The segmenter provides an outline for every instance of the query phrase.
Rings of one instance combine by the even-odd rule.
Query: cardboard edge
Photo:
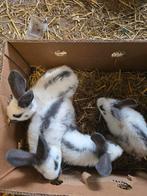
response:
[[[79,43],[87,43],[96,44],[94,43],[98,44],[97,43],[101,44],[102,42],[102,44],[107,43],[125,43],[123,44],[128,43],[147,43],[147,40],[88,40],[84,39],[80,40],[82,39],[78,40],[26,40],[28,39],[20,40],[14,40],[10,39],[7,41],[13,45],[13,43],[66,43],[64,42],[69,43],[73,43],[71,44],[76,43],[76,44]]]

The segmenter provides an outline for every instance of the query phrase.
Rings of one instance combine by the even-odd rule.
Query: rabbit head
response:
[[[8,116],[10,120],[21,121],[27,120],[27,119],[31,118],[34,113],[36,109],[36,103],[34,98],[34,94],[32,90],[26,90],[26,81],[23,77],[18,71],[14,70],[10,72],[8,79],[9,84],[13,95],[7,107],[7,116]]]
[[[6,154],[6,160],[12,165],[16,167],[27,166],[33,166],[43,175],[45,179],[52,180],[53,180],[59,177],[61,168],[60,169],[61,161],[61,153],[59,149],[54,146],[49,147],[43,136],[40,135],[39,137],[37,149],[36,153],[32,153],[28,152],[22,150],[14,149],[9,150]]]
[[[133,108],[137,106],[136,101],[132,99],[127,99],[121,100],[108,98],[102,97],[97,100],[97,105],[99,110],[106,121],[109,120],[113,119],[118,120],[122,119],[121,118],[121,112],[120,114],[121,109],[125,107],[129,107]]]

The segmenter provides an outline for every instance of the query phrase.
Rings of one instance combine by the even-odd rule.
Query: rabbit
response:
[[[72,127],[72,131],[68,131],[63,137],[61,146],[63,161],[68,164],[70,165],[79,166],[84,166],[95,167],[98,172],[101,176],[106,176],[110,175],[112,171],[112,167],[111,162],[113,161],[122,155],[123,151],[121,147],[120,146],[115,144],[110,141],[106,141],[106,140],[103,135],[99,133],[95,133],[90,136],[87,134],[83,134],[78,131],[76,127]]]
[[[66,131],[68,131],[68,126],[73,124],[75,118],[74,109],[71,100],[71,98],[75,91],[78,85],[78,81],[77,77],[71,69],[65,66],[61,66],[63,67],[53,69],[48,71],[36,84],[32,89],[26,92],[25,90],[26,86],[26,82],[22,75],[16,71],[12,71],[9,76],[9,83],[14,96],[14,98],[9,104],[7,110],[8,117],[12,120],[24,121],[25,120],[31,118],[31,120],[28,129],[28,139],[29,149],[30,153],[36,153],[37,150],[38,138],[41,133],[44,136],[48,146],[55,146],[58,151],[58,155],[61,159],[61,140]],[[13,106],[15,102],[15,108]]]
[[[37,146],[37,150],[36,153],[33,153],[18,149],[12,149],[7,152],[5,156],[7,161],[11,164],[16,167],[27,166],[33,166],[43,175],[45,179],[50,180],[51,183],[57,185],[62,183],[62,181],[58,179],[61,171],[61,154],[57,147],[53,145],[48,146],[47,142],[46,141],[42,135],[40,135],[39,138]]]
[[[10,86],[13,95],[7,107],[7,114],[8,118],[12,121],[24,121],[30,119],[37,110],[38,110],[38,106],[43,107],[47,104],[53,99],[59,97],[63,97],[72,98],[72,97],[75,92],[78,85],[78,79],[76,75],[72,70],[72,69],[67,66],[63,66],[59,67],[48,70],[37,82],[33,87],[28,90],[27,91],[27,86],[26,81],[22,75],[18,71],[14,70],[11,71],[8,77],[9,86]]]
[[[57,168],[56,167],[55,163],[57,163],[58,167],[61,168],[61,161],[62,157],[61,148],[61,141],[63,136],[69,129],[68,127],[74,123],[75,116],[74,115],[74,111],[72,103],[70,99],[66,97],[59,97],[51,100],[50,101],[47,106],[41,107],[38,106],[38,110],[35,113],[31,119],[27,132],[28,136],[26,137],[28,138],[29,152],[32,154],[36,154],[37,150],[38,142],[38,138],[40,134],[43,135],[47,144],[52,150],[50,151],[52,156],[50,157],[49,155],[49,159],[46,163],[46,168],[44,169],[47,169],[47,165],[49,165],[50,170],[52,166],[52,174],[53,175],[49,176],[51,173],[47,173],[47,177],[50,181],[53,177],[51,177],[54,176],[54,170],[56,175],[56,170],[54,169],[53,171],[53,168]],[[42,165],[38,165],[34,167],[44,176],[45,174],[42,168]],[[54,160],[57,156],[59,160]],[[50,161],[50,164],[47,163]]]
[[[137,105],[136,101],[132,99],[116,100],[118,99],[104,98],[102,97],[97,100],[97,106],[106,122],[109,129],[112,135],[115,136],[116,140],[124,150],[125,151],[129,154],[133,155],[139,159],[144,157],[147,156],[147,123],[146,123],[144,118],[139,112],[135,111],[134,107],[138,106]]]

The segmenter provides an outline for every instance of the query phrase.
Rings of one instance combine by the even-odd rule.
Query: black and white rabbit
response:
[[[12,71],[9,76],[9,83],[14,96],[15,96],[10,102],[7,109],[8,116],[11,120],[18,119],[21,121],[31,118],[31,121],[29,125],[28,132],[28,139],[29,149],[31,153],[36,153],[37,149],[39,135],[42,134],[46,141],[49,148],[53,148],[53,145],[56,149],[56,155],[58,151],[59,160],[61,160],[61,141],[63,136],[68,129],[74,122],[75,117],[74,110],[71,99],[70,98],[74,93],[78,84],[78,80],[76,74],[69,68],[63,65],[62,67],[50,70],[38,81],[33,90],[25,91],[26,86],[26,82],[22,75],[16,71]],[[58,161],[58,167],[60,168],[62,162]],[[16,96],[16,95],[20,94],[20,89],[22,89],[21,96]],[[56,164],[53,160],[53,167],[56,168]],[[15,102],[17,107],[13,107]],[[41,91],[42,87],[44,89]],[[37,168],[39,171],[39,166]],[[48,176],[49,180],[51,178]],[[45,84],[46,78],[47,80]],[[40,82],[40,80],[44,80]],[[42,84],[48,85],[46,86]],[[17,113],[19,110],[19,114]]]
[[[61,171],[61,166],[60,168],[61,162],[61,156],[60,152],[56,146],[52,145],[48,146],[47,142],[46,141],[42,135],[40,135],[38,141],[36,153],[33,153],[17,149],[13,149],[9,150],[6,154],[6,160],[11,164],[16,167],[27,166],[32,166],[36,168],[44,177],[44,178],[49,180],[53,183],[55,184],[59,184],[63,182],[58,179]]]
[[[111,174],[112,169],[111,162],[121,156],[123,152],[122,148],[118,145],[106,140],[102,134],[98,133],[94,133],[91,137],[87,134],[83,134],[78,131],[76,127],[72,127],[72,131],[69,131],[63,136],[62,143],[61,147],[62,151],[63,160],[70,165],[79,166],[84,166],[95,167],[98,172],[101,176],[107,176]]]
[[[110,131],[116,138],[116,140],[122,147],[126,152],[132,155],[134,155],[140,158],[147,156],[147,123],[146,123],[144,118],[140,113],[133,109],[136,105],[137,105],[135,101],[131,99],[120,100],[108,98],[99,98],[97,101],[97,105],[101,113],[105,120]]]
[[[68,98],[72,97],[76,90],[78,85],[78,80],[76,75],[72,70],[72,69],[67,66],[63,66],[55,68],[54,68],[47,71],[37,82],[32,88],[28,89],[27,88],[26,80],[24,78],[18,71],[14,70],[11,71],[9,75],[8,80],[13,96],[7,108],[7,114],[10,120],[20,121],[24,121],[32,117],[35,112],[38,111],[38,106],[43,107],[51,101],[49,100],[53,100],[54,98],[63,97],[63,96]]]

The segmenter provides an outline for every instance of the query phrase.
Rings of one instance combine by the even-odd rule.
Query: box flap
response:
[[[75,68],[79,68],[88,70],[92,70],[94,68],[98,68],[105,71],[116,70],[122,69],[123,70],[143,70],[147,69],[147,42],[143,41],[90,41],[44,41],[30,41],[22,40],[20,41],[10,41],[11,45],[17,50],[30,65],[44,65],[49,67],[54,66],[59,66],[65,64]]]

